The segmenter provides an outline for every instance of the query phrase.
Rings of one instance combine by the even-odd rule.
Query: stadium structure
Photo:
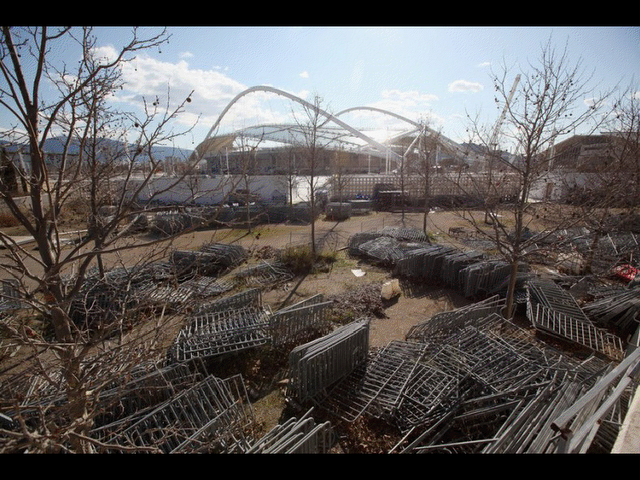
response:
[[[383,109],[371,107],[353,107],[334,114],[295,95],[269,86],[256,86],[241,92],[228,104],[194,152],[193,157],[200,162],[201,172],[209,176],[225,175],[280,176],[307,176],[312,173],[319,178],[330,179],[325,187],[331,191],[330,195],[336,196],[336,177],[341,176],[340,199],[373,196],[377,186],[385,185],[389,188],[398,188],[398,176],[405,173],[407,188],[421,156],[429,156],[429,169],[435,173],[482,168],[482,153],[457,143],[422,123]],[[319,121],[252,125],[226,133],[219,133],[221,123],[231,108],[247,95],[263,92],[280,96],[318,114]],[[401,128],[382,141],[369,132],[348,123],[343,119],[346,114],[356,111],[360,113],[370,112],[392,118]],[[312,137],[316,153],[312,170],[309,160],[310,142]],[[427,150],[422,142],[428,142],[431,147]]]

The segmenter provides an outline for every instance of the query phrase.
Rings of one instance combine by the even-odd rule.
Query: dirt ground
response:
[[[322,218],[316,222],[316,237],[323,249],[336,252],[336,260],[328,270],[310,274],[283,284],[263,289],[262,302],[274,311],[284,306],[319,293],[329,298],[346,294],[361,287],[379,288],[393,277],[390,271],[350,257],[346,249],[349,238],[356,233],[381,229],[386,226],[402,226],[422,229],[422,214],[412,213],[403,216],[399,213],[373,212],[365,215],[353,217],[343,222],[328,221]],[[370,348],[382,347],[393,340],[402,340],[411,327],[436,313],[453,309],[467,304],[468,300],[452,290],[435,287],[410,288],[403,284],[402,293],[384,306],[384,314],[370,319]],[[310,236],[310,225],[258,225],[251,230],[210,230],[193,232],[179,238],[171,244],[170,249],[195,249],[201,245],[210,242],[237,243],[252,251],[254,261],[264,250],[281,249],[289,245],[308,244]],[[278,423],[285,406],[284,390],[276,387],[257,396],[253,405],[255,417],[262,431],[266,432]],[[456,243],[455,238],[449,235],[450,228],[464,226],[464,220],[452,212],[432,212],[429,216],[428,230],[433,240],[439,243]],[[113,258],[112,266],[155,256],[157,252],[132,250]],[[363,271],[365,275],[357,276],[352,272],[356,269]],[[166,249],[157,249],[166,255]]]

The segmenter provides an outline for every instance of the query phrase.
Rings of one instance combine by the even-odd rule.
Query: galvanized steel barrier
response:
[[[340,379],[350,374],[353,370],[366,361],[369,348],[369,319],[361,319],[340,327],[329,334],[311,342],[296,347],[289,353],[289,374],[288,395],[299,402],[303,402],[314,398]]]
[[[253,444],[245,453],[254,454],[327,454],[335,442],[335,437],[330,422],[324,422],[319,424],[311,417],[312,409],[299,419],[293,417],[276,426],[264,436]]]

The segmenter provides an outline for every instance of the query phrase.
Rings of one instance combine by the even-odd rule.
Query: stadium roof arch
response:
[[[284,97],[309,109],[316,110],[325,120],[317,126],[318,143],[328,148],[344,150],[386,158],[398,161],[403,156],[392,148],[398,139],[417,135],[423,128],[432,133],[437,133],[420,123],[389,111],[374,107],[354,107],[332,114],[293,94],[268,86],[255,86],[245,90],[234,97],[221,113],[203,141],[196,148],[194,155],[201,159],[208,155],[220,153],[225,149],[230,149],[238,138],[248,138],[283,145],[303,145],[309,126],[294,123],[284,124],[264,124],[245,127],[224,135],[215,135],[223,118],[233,106],[243,97],[255,92],[268,92]],[[341,120],[340,116],[356,110],[365,110],[372,111],[393,117],[407,124],[408,128],[382,142],[376,140],[362,131]],[[442,141],[451,151],[460,153],[463,149],[456,143],[440,135]]]

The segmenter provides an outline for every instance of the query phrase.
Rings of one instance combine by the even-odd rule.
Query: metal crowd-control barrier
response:
[[[536,329],[556,337],[570,341],[601,353],[612,359],[617,360],[621,359],[624,353],[622,340],[618,336],[596,327],[590,323],[585,323],[563,313],[551,309],[543,305],[529,303],[527,309],[528,317]]]
[[[438,281],[441,277],[441,272],[442,262],[446,255],[450,254],[458,250],[454,247],[443,245],[431,245],[415,249],[407,253],[405,257],[398,261],[395,269],[395,273],[402,276],[419,280],[429,280]]]
[[[268,330],[269,322],[269,310],[250,307],[211,313],[210,312],[197,314],[190,319],[190,323],[178,333],[169,357],[178,362],[188,361],[197,358],[211,357],[256,347],[267,344],[269,340]]]
[[[324,394],[316,400],[321,407],[336,416],[348,422],[353,422],[365,414],[389,421],[393,419],[395,413],[403,398],[402,394],[407,381],[412,377],[420,359],[424,353],[424,345],[408,342],[394,341],[377,353],[369,355],[368,361],[358,367]]]
[[[595,326],[583,311],[570,293],[566,292],[553,282],[540,279],[530,280],[527,286],[527,316],[536,329],[558,338],[564,339],[603,354],[612,359],[619,360],[624,355],[622,341],[618,336]]]
[[[276,261],[264,262],[244,268],[236,273],[236,278],[240,279],[250,286],[256,286],[260,287],[266,285],[273,285],[291,280],[294,276],[292,272],[282,262]]]
[[[4,315],[20,309],[22,306],[22,302],[20,298],[19,287],[19,282],[15,279],[6,279],[4,280],[0,280],[1,284],[0,297],[0,318]]]
[[[428,342],[435,338],[439,338],[444,335],[448,335],[452,332],[457,331],[466,326],[473,326],[479,320],[483,320],[493,314],[500,314],[506,304],[505,299],[495,295],[484,300],[461,308],[446,312],[442,312],[434,315],[428,319],[412,326],[405,337],[407,340]]]
[[[620,331],[629,334],[633,334],[638,328],[640,321],[640,287],[636,287],[629,289],[617,289],[610,291],[591,302],[586,304],[583,308],[586,315],[597,323],[615,327]]]
[[[592,357],[587,361],[575,360],[526,336],[526,330],[494,314],[472,325],[443,331],[437,342],[432,342],[420,362],[422,368],[416,368],[414,377],[409,380],[402,395],[403,403],[397,411],[397,423],[406,434],[392,450],[404,453],[445,452],[454,453],[553,453],[559,450],[558,437],[551,427],[552,421],[577,401],[585,390],[596,383],[608,366],[606,361]],[[422,387],[418,374],[427,370],[427,383]],[[583,419],[575,419],[579,425]]]
[[[240,374],[225,380],[210,376],[144,415],[125,429],[118,437],[119,443],[126,442],[132,446],[157,450],[167,453],[222,452],[246,451],[249,445],[244,437],[243,429],[253,421],[253,412],[250,407],[243,380]]]
[[[561,439],[559,448],[562,453],[584,453],[588,448],[594,435],[600,425],[607,424],[603,420],[611,410],[613,410],[620,397],[631,387],[635,390],[634,386],[637,382],[640,365],[640,348],[637,348],[623,359],[615,368],[610,369],[604,377],[561,414],[554,418],[551,426],[553,430],[560,433]],[[576,418],[582,420],[576,422]]]
[[[527,284],[527,290],[530,303],[540,304],[549,309],[581,322],[588,324],[592,323],[571,294],[552,281],[539,278],[535,278],[530,280]]]
[[[466,252],[457,252],[444,256],[441,271],[441,280],[446,284],[459,291],[463,289],[464,272],[464,268],[484,258],[484,254],[482,252],[474,251],[470,251]]]
[[[233,295],[217,299],[211,302],[201,304],[195,313],[211,313],[222,312],[228,310],[240,309],[246,307],[251,307],[260,308],[262,305],[262,297],[259,289],[253,288],[255,289],[248,289]]]
[[[269,318],[269,334],[271,342],[274,346],[279,346],[299,342],[308,337],[309,333],[315,331],[320,331],[327,326],[327,312],[333,302],[322,302],[322,295],[318,295],[310,299],[272,313]],[[319,303],[312,303],[315,301]]]
[[[268,344],[279,346],[305,341],[311,334],[320,333],[327,327],[327,312],[332,302],[324,302],[322,295],[317,295],[273,313],[262,305],[260,289],[251,289],[203,305],[187,318],[188,322],[179,332],[169,352],[169,361],[187,361],[199,358],[212,357]]]
[[[394,273],[400,276],[414,279],[442,283],[457,290],[466,297],[491,294],[499,290],[510,276],[511,266],[507,262],[497,259],[485,259],[481,252],[473,251],[461,251],[451,246],[439,245],[431,245],[420,247],[405,253],[404,257],[397,260]]]
[[[335,437],[330,422],[317,424],[311,416],[312,408],[300,420],[293,417],[281,424],[277,425],[263,437],[253,444],[245,453],[252,454],[323,454],[329,452],[335,441]]]
[[[360,319],[335,330],[329,334],[306,344],[295,347],[289,354],[289,374],[288,395],[300,402],[311,400],[340,379],[348,375],[359,365],[365,362],[368,354],[369,346],[369,319]]]

